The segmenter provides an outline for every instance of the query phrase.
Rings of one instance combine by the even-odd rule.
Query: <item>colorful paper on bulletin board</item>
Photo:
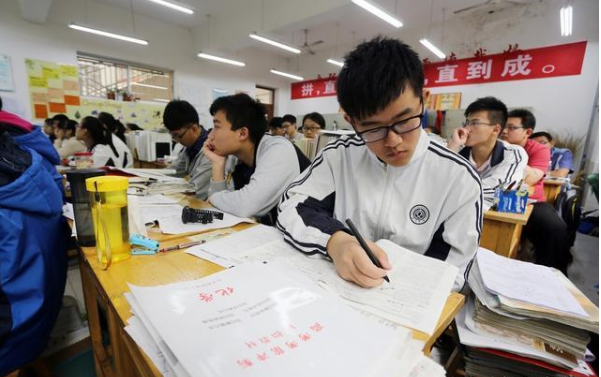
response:
[[[124,124],[129,123],[134,123],[142,128],[151,130],[162,127],[162,116],[166,104],[154,104],[138,102],[127,102],[104,99],[86,98],[80,98],[80,106],[68,106],[67,116],[78,121],[87,116],[96,116],[101,112],[106,112],[110,113],[117,118]]]
[[[26,71],[28,77],[31,105],[35,119],[44,119],[60,113],[66,113],[80,105],[79,95],[78,74],[78,70],[76,65],[63,65],[46,61],[34,59],[25,59]]]
[[[48,118],[48,110],[46,105],[44,104],[34,104],[34,117],[38,119],[44,119]]]
[[[449,93],[431,94],[428,98],[425,104],[425,108],[432,110],[450,110],[459,109],[461,104],[461,92],[455,93]]]
[[[14,91],[14,86],[12,70],[11,62],[10,57],[6,55],[0,54],[0,91]]]

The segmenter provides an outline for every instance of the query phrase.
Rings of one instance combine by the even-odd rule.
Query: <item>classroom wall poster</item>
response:
[[[291,83],[291,100],[331,96],[335,96],[337,94],[336,89],[336,82],[337,78],[336,75],[331,75],[325,79],[320,77],[317,79]]]
[[[61,113],[65,113],[80,105],[80,98],[77,66],[73,65],[64,65],[46,61],[34,59],[25,59],[26,73],[28,77],[28,81],[32,111],[32,118],[41,120],[55,115]]]
[[[119,101],[97,98],[81,98],[79,106],[69,107],[66,115],[70,118],[80,122],[83,117],[88,116],[96,116],[101,112],[106,112],[110,113],[124,124],[129,123],[133,123],[145,129],[151,130],[162,127],[162,116],[166,104],[156,104],[141,102],[131,102]]]
[[[523,80],[575,75],[580,76],[587,42],[575,43],[496,54],[479,57],[434,63],[424,64],[425,87],[439,87],[444,86],[477,84],[504,81]]]
[[[445,93],[431,94],[426,101],[425,107],[430,110],[449,110],[460,109],[461,101],[461,95],[460,91],[455,93]]]
[[[11,62],[10,57],[6,55],[0,54],[0,91],[14,91],[14,84],[13,79]]]

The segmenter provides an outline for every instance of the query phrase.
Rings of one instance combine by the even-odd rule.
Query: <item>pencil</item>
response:
[[[361,246],[366,253],[373,264],[379,268],[383,268],[380,263],[371,250],[350,219],[346,219],[346,223]],[[388,276],[383,277],[389,284],[390,282]]]

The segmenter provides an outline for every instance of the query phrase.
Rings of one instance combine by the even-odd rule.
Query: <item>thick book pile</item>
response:
[[[125,330],[146,353],[163,375],[203,377],[222,376],[234,377],[239,376],[324,376],[367,377],[371,376],[434,377],[446,375],[443,368],[423,355],[420,343],[412,340],[411,331],[403,328],[393,329],[363,316],[286,264],[274,263],[248,263],[193,281],[153,287],[130,286],[132,294],[125,294],[134,314]]]
[[[468,281],[473,293],[457,321],[458,332],[465,352],[465,371],[467,376],[596,376],[585,362],[590,332],[599,333],[599,312],[597,307],[589,300],[560,272],[550,268],[499,256],[488,250],[480,249],[471,269]]]

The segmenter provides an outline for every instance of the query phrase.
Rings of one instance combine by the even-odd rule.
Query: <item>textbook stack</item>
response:
[[[585,362],[590,332],[599,333],[599,309],[579,291],[565,276],[555,269],[501,257],[488,250],[480,249],[470,272],[469,282],[474,294],[469,300],[457,323],[459,335],[465,351],[465,371],[467,376],[596,376]]]
[[[134,313],[125,329],[165,376],[229,376],[286,376],[291,377],[318,376],[372,377],[381,376],[416,377],[441,377],[446,374],[443,368],[422,354],[421,343],[414,341],[410,330],[402,328],[393,329],[363,316],[284,263],[247,263],[197,280],[155,287],[141,287],[130,285],[131,293],[125,295]]]

